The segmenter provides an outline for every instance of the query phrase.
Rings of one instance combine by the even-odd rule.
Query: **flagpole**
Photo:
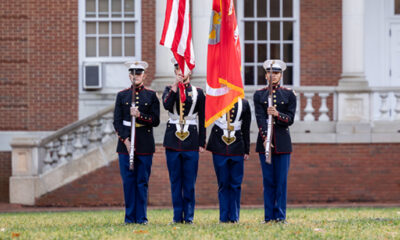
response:
[[[229,139],[230,137],[231,127],[230,123],[231,121],[229,111],[230,113],[230,108],[229,110],[226,114],[227,123],[228,137]]]
[[[181,129],[181,133],[183,133],[183,128],[185,123],[184,120],[183,113],[184,115],[183,110],[183,103],[181,97],[181,93],[182,95],[181,91],[182,91],[178,86],[179,96],[179,107],[180,121]]]

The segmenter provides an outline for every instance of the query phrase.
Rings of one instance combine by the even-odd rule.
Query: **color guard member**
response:
[[[274,221],[281,222],[285,222],[286,216],[287,179],[290,161],[290,155],[292,151],[292,145],[289,130],[289,126],[293,124],[296,108],[296,96],[293,90],[281,86],[280,82],[282,78],[282,73],[286,68],[286,64],[280,60],[266,60],[263,65],[266,72],[265,78],[269,81],[272,76],[273,106],[268,108],[268,97],[269,93],[267,87],[257,91],[254,95],[254,102],[256,119],[259,128],[259,132],[257,140],[256,150],[259,154],[262,169],[264,193],[265,222]],[[268,115],[272,115],[274,119],[272,141],[272,159],[271,164],[266,163],[265,149],[267,132],[268,119]],[[272,75],[271,77],[271,62],[272,63]]]
[[[213,156],[213,161],[218,183],[218,192],[220,215],[220,222],[227,223],[237,223],[239,220],[241,193],[241,186],[243,178],[244,166],[244,160],[247,160],[249,156],[250,140],[251,109],[247,100],[239,98],[239,100],[227,114],[216,120],[211,132],[207,146],[207,150],[211,151]]]
[[[148,185],[151,169],[153,154],[155,151],[155,145],[153,133],[153,127],[159,126],[160,120],[160,110],[159,101],[155,92],[145,87],[143,83],[145,76],[145,70],[149,65],[143,61],[125,63],[129,66],[129,76],[132,86],[118,93],[115,106],[114,115],[114,126],[119,138],[117,149],[119,160],[120,172],[123,183],[125,206],[125,224],[132,223],[147,224],[147,207]],[[134,150],[134,166],[133,171],[129,169],[129,152]],[[135,127],[135,138],[131,140],[131,119],[133,115],[136,120]],[[134,149],[130,149],[131,145],[130,141],[134,141]],[[133,92],[133,86],[135,83],[135,92]],[[135,107],[131,107],[134,100]]]
[[[185,76],[182,75],[182,71],[173,58],[175,69],[176,80],[172,85],[165,88],[162,99],[164,107],[168,112],[169,116],[163,144],[166,149],[166,155],[171,187],[172,200],[174,212],[173,223],[184,223],[192,224],[194,215],[195,205],[195,184],[197,176],[198,167],[199,151],[204,151],[206,131],[204,125],[205,117],[204,113],[205,103],[205,96],[203,90],[190,84],[190,73]]]

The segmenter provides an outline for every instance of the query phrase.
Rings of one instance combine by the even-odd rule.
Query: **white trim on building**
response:
[[[104,14],[105,17],[99,17],[98,4],[100,0],[92,0],[96,5],[96,12],[94,17],[86,17],[86,2],[90,0],[79,0],[78,28],[79,34],[79,64],[79,75],[78,79],[79,83],[79,118],[81,119],[114,102],[114,95],[120,90],[129,86],[130,84],[127,70],[123,63],[129,60],[141,60],[142,56],[142,16],[141,12],[142,6],[142,0],[134,0],[134,16],[130,13],[128,17],[121,16],[113,17],[114,12],[111,12],[112,6],[112,0],[108,0],[108,13]],[[94,63],[100,63],[101,67],[102,88],[95,91],[86,91],[83,87],[83,69],[85,62]],[[92,22],[96,23],[96,33],[89,35],[96,38],[96,57],[86,57],[86,22]],[[134,52],[135,56],[124,56],[124,37],[134,37],[135,41]],[[111,56],[112,45],[111,41],[112,37],[118,37],[122,39],[121,52],[121,56]],[[98,41],[99,37],[103,37],[108,38],[108,49],[109,57],[99,56],[99,52]],[[134,33],[127,35],[124,32],[124,26],[126,22],[134,22]],[[111,26],[111,22],[121,22],[121,33],[115,35],[112,31]],[[108,33],[101,35],[99,33],[99,22],[108,22]],[[124,0],[121,0],[121,12],[117,14],[122,14],[124,10]]]
[[[262,62],[259,61],[257,47],[253,46],[254,54],[253,58],[257,61],[245,63],[245,44],[251,44],[258,45],[259,43],[263,43],[267,44],[267,58],[271,57],[270,52],[271,44],[275,44],[280,46],[280,58],[282,58],[284,50],[282,46],[285,44],[293,44],[292,54],[292,63],[287,64],[289,67],[293,67],[292,78],[292,82],[294,86],[300,86],[300,16],[299,12],[300,12],[299,0],[293,0],[292,7],[292,17],[283,17],[283,0],[279,0],[280,11],[280,17],[270,17],[268,10],[266,17],[244,17],[244,9],[245,5],[244,0],[237,0],[237,11],[236,11],[238,22],[240,35],[242,54],[243,80],[245,77],[245,68],[246,66],[254,68],[254,85],[257,85],[257,68],[262,67]],[[254,40],[245,40],[245,22],[254,22],[254,29],[257,29],[257,24],[260,22],[267,22],[268,26],[267,40],[263,41],[258,40],[258,31],[254,30]],[[293,22],[293,40],[283,40],[283,22]],[[279,40],[270,40],[270,22],[280,22],[280,35]],[[258,8],[256,4],[253,4],[254,8],[254,16],[257,16],[257,12]],[[266,6],[270,6],[270,0],[266,0]]]

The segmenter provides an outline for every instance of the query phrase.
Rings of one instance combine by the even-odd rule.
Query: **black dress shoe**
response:
[[[185,221],[185,224],[194,224],[193,221],[192,221],[188,220],[190,221]]]
[[[145,222],[139,222],[136,224],[147,225],[148,223],[148,221],[143,221]]]

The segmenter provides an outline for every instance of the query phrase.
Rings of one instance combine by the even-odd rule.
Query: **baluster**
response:
[[[67,160],[66,158],[68,153],[67,152],[67,147],[68,135],[66,134],[60,137],[61,144],[61,147],[58,153],[58,154],[60,157],[60,164],[62,164],[66,162],[67,162]]]
[[[83,151],[86,152],[89,145],[89,139],[88,141],[89,131],[90,127],[86,125],[87,126],[82,126],[82,141]]]
[[[301,93],[298,93],[296,97],[296,104],[297,102],[296,106],[295,119],[293,120],[298,121],[300,120],[300,116],[301,112],[300,111],[301,99],[300,97]]]
[[[83,137],[83,127],[80,127],[75,133],[75,138],[76,138],[75,142],[73,146],[74,147],[73,156],[74,159],[83,154],[83,145],[81,140]]]
[[[305,96],[307,101],[306,106],[304,110],[304,111],[306,114],[304,118],[304,121],[315,121],[315,118],[313,114],[314,113],[314,109],[312,105],[312,99],[315,94],[316,93],[304,93],[304,97]]]
[[[320,114],[319,119],[319,121],[328,121],[330,120],[328,114],[329,110],[327,106],[327,98],[329,95],[329,93],[318,93],[319,96],[321,100],[321,105],[319,109]]]
[[[89,127],[90,125],[90,130],[88,139],[90,143],[89,144],[89,148],[93,148],[97,147],[97,143],[99,139],[97,132],[97,130],[99,119],[98,121],[97,119],[91,122],[90,121]]]
[[[56,165],[58,163],[59,159],[59,155],[58,155],[60,144],[61,143],[57,140],[53,142],[52,161],[53,159],[52,164],[52,165]]]
[[[98,118],[96,122],[95,120],[96,126],[96,133],[97,139],[96,143],[98,146],[100,142],[101,144],[102,136],[102,132],[103,120],[100,118],[99,120]]]
[[[76,138],[76,133],[74,132],[69,134],[68,133],[67,149],[67,161],[73,160],[72,159],[72,155],[74,150],[73,145],[74,142]]]
[[[395,94],[394,92],[394,95],[396,99],[396,106],[394,110],[395,111],[395,115],[394,119],[396,120],[400,120],[400,92],[396,92]]]
[[[105,125],[103,129],[103,136],[102,141],[103,143],[109,140],[111,137],[114,131],[113,130],[112,122],[113,116],[111,113],[109,113],[104,116],[103,115],[104,125]]]
[[[46,152],[45,157],[43,163],[44,163],[43,172],[46,172],[50,170],[51,168],[51,164],[53,163],[52,154],[51,155],[53,148],[53,142],[49,142],[49,143],[45,145],[45,150]]]
[[[379,108],[380,114],[380,120],[389,120],[390,118],[389,114],[388,97],[388,93],[386,92],[384,92],[379,94],[381,101],[380,110]]]

